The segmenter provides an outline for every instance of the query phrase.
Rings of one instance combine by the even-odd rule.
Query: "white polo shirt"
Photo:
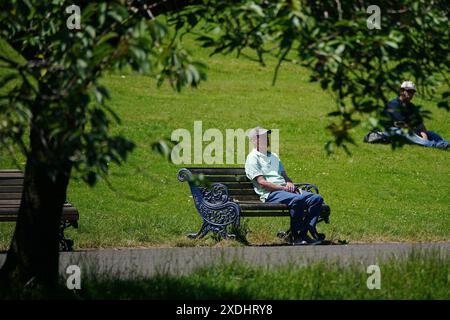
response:
[[[260,200],[264,202],[267,198],[270,193],[271,192],[264,189],[256,182],[255,178],[258,176],[263,176],[267,181],[277,185],[286,186],[286,181],[280,173],[285,170],[279,158],[275,153],[267,152],[267,155],[260,152],[254,148],[248,155],[246,159],[245,168],[246,176],[252,181],[254,188],[255,192],[260,196]]]

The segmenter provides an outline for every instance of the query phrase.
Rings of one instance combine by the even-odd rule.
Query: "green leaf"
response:
[[[18,74],[14,73],[9,73],[0,78],[0,88],[1,88],[7,85],[9,82],[19,78]]]
[[[107,15],[112,18],[118,22],[122,22],[123,20],[123,18],[118,12],[114,11],[109,11],[108,10]]]
[[[109,32],[103,36],[98,40],[97,45],[99,45],[105,42],[106,42],[111,39],[118,37],[118,34],[115,32]]]
[[[346,46],[344,45],[346,44],[340,44],[335,51],[335,54],[340,55],[344,52]]]
[[[384,44],[391,47],[395,49],[398,49],[398,44],[395,42],[387,40],[388,41],[383,42],[386,43]]]
[[[251,3],[245,7],[245,9],[254,13],[258,16],[263,17],[264,17],[264,13],[262,8],[258,5],[252,2],[253,3]]]
[[[85,26],[84,28],[87,33],[88,33],[91,38],[95,38],[96,36],[96,32],[94,28],[92,26],[88,25],[89,26]]]

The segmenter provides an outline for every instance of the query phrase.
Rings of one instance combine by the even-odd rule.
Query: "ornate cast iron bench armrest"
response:
[[[314,192],[318,194],[319,194],[319,191],[317,186],[313,184],[305,183],[294,183],[294,184],[298,189],[310,192]]]
[[[234,238],[234,235],[227,233],[227,226],[230,224],[239,225],[240,209],[239,205],[233,202],[229,196],[228,189],[225,185],[216,182],[209,187],[202,187],[198,186],[191,172],[186,169],[181,169],[178,173],[178,179],[183,182],[186,180],[189,184],[196,208],[203,221],[203,224],[198,232],[189,234],[188,237],[193,238],[202,238],[210,231],[217,233],[224,238]]]

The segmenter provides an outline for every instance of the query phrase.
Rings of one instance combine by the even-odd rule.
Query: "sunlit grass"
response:
[[[315,183],[332,209],[331,224],[318,226],[320,230],[335,239],[345,239],[352,242],[405,241],[425,241],[448,240],[450,233],[450,153],[411,145],[392,152],[390,146],[362,144],[365,129],[360,128],[352,132],[358,145],[352,148],[352,158],[340,151],[330,156],[325,155],[324,145],[331,138],[324,129],[330,120],[325,116],[336,108],[332,97],[320,89],[319,85],[310,82],[307,70],[291,65],[283,65],[276,86],[271,86],[274,67],[273,60],[265,68],[249,60],[218,56],[209,58],[204,50],[196,50],[195,55],[209,64],[208,80],[197,89],[186,89],[176,94],[167,84],[158,90],[154,81],[148,77],[124,72],[106,75],[101,82],[109,88],[112,98],[110,104],[122,119],[122,124],[113,126],[113,133],[123,135],[136,142],[138,148],[130,155],[128,163],[121,167],[111,167],[110,181],[114,187],[114,192],[102,181],[93,189],[80,182],[72,179],[67,197],[80,212],[80,228],[67,232],[75,241],[76,247],[144,246],[186,244],[185,234],[199,229],[201,221],[195,210],[188,186],[179,182],[175,176],[180,166],[174,166],[151,150],[151,144],[158,139],[170,136],[173,130],[184,127],[192,132],[194,121],[202,121],[203,129],[216,128],[225,134],[225,129],[246,129],[259,125],[280,130],[280,156],[290,177],[297,182]],[[251,231],[247,238],[252,244],[277,242],[276,231],[289,228],[288,218],[252,218],[247,220]],[[450,139],[450,115],[427,101],[420,101],[433,113],[433,119],[427,121],[427,127]],[[0,249],[6,249],[11,237],[13,224],[3,222],[0,226]],[[8,158],[0,158],[0,169],[13,166]],[[197,245],[211,245],[211,239],[191,243]]]

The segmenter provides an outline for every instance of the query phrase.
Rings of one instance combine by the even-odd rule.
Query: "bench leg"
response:
[[[209,224],[205,222],[204,221],[200,229],[197,233],[190,233],[186,236],[190,239],[202,239],[210,230]]]
[[[197,233],[190,233],[186,236],[190,239],[201,239],[207,235],[210,231],[215,233],[219,235],[221,238],[235,240],[236,236],[227,232],[227,226],[218,226],[212,225],[204,221],[200,229]]]
[[[222,238],[224,239],[235,240],[236,238],[235,234],[231,234],[227,232],[227,226],[221,226],[217,231],[215,230],[212,231],[216,232]]]
[[[71,239],[65,237],[64,233],[65,229],[72,225],[71,223],[66,221],[62,221],[60,226],[59,237],[60,251],[65,252],[73,251],[73,249],[74,241]]]

